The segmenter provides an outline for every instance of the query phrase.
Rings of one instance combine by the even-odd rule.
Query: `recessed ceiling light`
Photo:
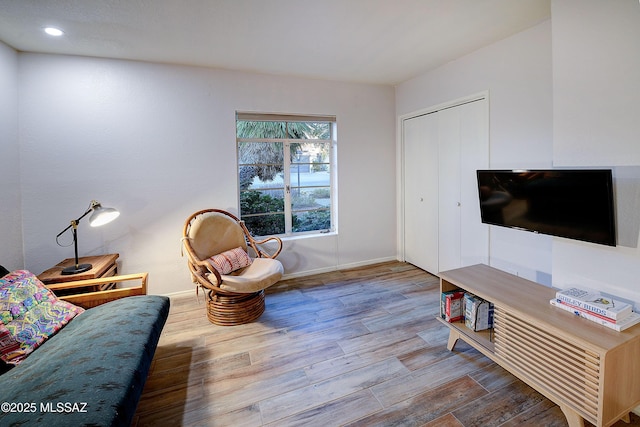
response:
[[[53,27],[48,27],[44,28],[44,30],[48,35],[55,36],[61,36],[65,33],[63,31],[57,28]]]

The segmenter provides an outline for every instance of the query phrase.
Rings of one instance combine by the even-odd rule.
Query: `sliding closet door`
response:
[[[440,237],[439,250],[439,270],[443,271],[469,265],[488,262],[488,226],[481,224],[477,186],[476,170],[488,168],[489,147],[488,142],[488,124],[487,103],[484,99],[441,110],[438,114],[439,134],[439,233]]]
[[[461,181],[460,177],[461,169],[460,161],[461,155],[460,136],[461,132],[460,107],[453,107],[438,112],[439,160],[439,190],[438,194],[439,220],[439,271],[445,271],[460,266],[461,236],[461,204],[460,191]]]
[[[434,273],[477,263],[488,263],[488,227],[481,223],[477,190],[476,170],[489,168],[488,101],[483,98],[477,100],[437,110],[432,113],[404,120],[403,124],[404,200],[404,220],[405,260],[430,272]]]
[[[404,158],[404,244],[405,260],[429,272],[438,273],[438,157],[437,114],[428,114],[408,119],[403,122]]]

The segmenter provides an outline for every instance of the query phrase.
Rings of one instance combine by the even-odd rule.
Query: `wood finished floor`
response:
[[[203,297],[188,295],[172,298],[172,305],[134,421],[137,426],[390,426],[567,426],[565,417],[557,406],[461,341],[452,353],[446,350],[448,330],[434,318],[439,310],[439,283],[437,278],[408,264],[391,262],[365,267],[282,281],[268,291],[266,311],[257,323],[231,327],[214,326],[206,318]],[[615,426],[640,425],[639,417],[632,414],[631,425],[619,421]]]

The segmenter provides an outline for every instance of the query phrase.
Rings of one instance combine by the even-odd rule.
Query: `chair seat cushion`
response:
[[[221,289],[231,292],[242,293],[248,293],[257,292],[266,288],[278,282],[284,273],[284,269],[282,265],[278,260],[267,258],[255,258],[250,265],[229,275],[222,275],[223,282],[220,286]]]

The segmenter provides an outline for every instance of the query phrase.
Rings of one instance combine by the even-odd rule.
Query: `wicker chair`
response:
[[[230,213],[219,209],[206,209],[194,213],[185,221],[182,240],[188,257],[188,265],[193,281],[205,290],[207,302],[207,316],[212,323],[224,326],[238,325],[253,322],[261,316],[265,309],[264,290],[279,281],[284,271],[281,263],[274,258],[282,251],[282,241],[277,237],[270,237],[263,240],[255,240],[250,234],[243,221]],[[250,247],[253,257],[249,265],[227,274],[222,274],[213,266],[212,257],[227,254],[237,248],[241,248],[246,252]],[[263,244],[270,242],[277,247],[271,255],[261,248]]]

